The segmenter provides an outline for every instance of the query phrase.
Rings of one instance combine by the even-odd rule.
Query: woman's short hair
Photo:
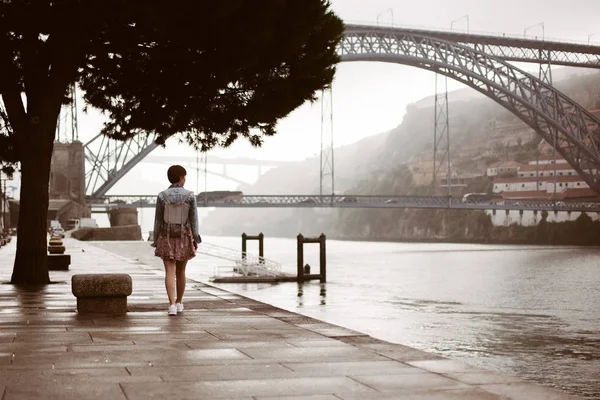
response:
[[[187,175],[187,172],[184,167],[183,167],[179,165],[173,165],[168,169],[167,174],[169,182],[173,184],[179,182],[181,178],[182,177]]]

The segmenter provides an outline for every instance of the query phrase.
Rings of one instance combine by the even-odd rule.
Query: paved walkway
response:
[[[315,400],[390,399],[434,400],[449,399],[473,400],[512,399],[577,399],[559,392],[496,373],[478,370],[467,365],[403,346],[380,341],[363,334],[296,314],[197,282],[188,282],[184,313],[175,317],[167,317],[162,271],[118,256],[89,244],[66,239],[67,252],[72,255],[71,271],[50,273],[56,283],[39,290],[0,284],[0,391],[2,400],[27,399],[107,399],[111,400],[182,399],[311,399]],[[75,310],[76,300],[71,293],[70,278],[74,273],[111,273],[129,273],[133,279],[133,293],[129,298],[129,313],[123,317],[79,317]],[[0,280],[7,281],[11,277],[15,240],[0,251]]]

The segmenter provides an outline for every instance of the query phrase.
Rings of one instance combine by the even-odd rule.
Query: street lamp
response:
[[[392,22],[391,24],[393,27],[394,23],[394,15],[393,8],[388,8],[390,9],[387,9],[377,15],[377,26],[379,26],[379,20],[382,15],[389,12],[391,15]]]
[[[532,28],[536,27],[541,26],[542,32],[542,41],[544,41],[545,37],[545,33],[544,22],[540,22],[542,23],[538,23],[525,28],[524,31],[524,38],[526,38],[527,31]]]
[[[452,21],[451,22],[450,30],[452,31],[454,23],[455,23],[461,20],[466,19],[467,27],[467,33],[468,35],[470,30],[469,23],[469,15],[465,15]]]

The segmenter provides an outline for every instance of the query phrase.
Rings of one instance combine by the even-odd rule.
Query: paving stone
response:
[[[407,364],[421,368],[425,370],[437,373],[466,372],[464,371],[476,371],[480,370],[479,368],[460,362],[453,360],[444,359],[442,360],[434,360],[412,361],[407,362]]]
[[[225,381],[218,381],[196,382],[183,385],[176,383],[154,384],[127,384],[122,385],[128,400],[162,399],[167,398],[175,398],[179,400],[195,400],[201,398],[226,398],[248,396],[293,396],[319,394],[362,392],[374,392],[371,388],[345,377],[336,377],[334,378],[303,378]]]
[[[0,331],[0,344],[8,343],[12,343],[13,342],[16,335],[17,334],[9,333],[1,333]]]
[[[335,339],[327,338],[323,338],[321,339],[305,339],[301,340],[293,339],[286,339],[286,343],[287,342],[294,346],[303,348],[305,347],[309,348],[330,347],[338,347],[353,348],[354,346],[341,342]]]
[[[559,391],[530,383],[510,383],[508,384],[482,385],[480,388],[486,391],[507,397],[513,400],[529,400],[533,399],[554,400],[575,400],[581,398],[576,396],[571,396]]]
[[[269,364],[228,365],[205,366],[165,367],[132,367],[128,369],[133,376],[142,376],[151,375],[160,376],[165,382],[186,381],[211,381],[234,380],[251,380],[273,378],[290,378],[295,376],[294,372],[284,366],[274,363]]]
[[[104,351],[108,352],[121,351],[151,351],[160,350],[183,349],[190,349],[184,342],[165,341],[165,342],[146,344],[136,344],[133,342],[118,344],[90,345],[75,345],[69,347],[70,351],[75,352]]]
[[[208,348],[235,349],[260,348],[276,348],[297,347],[287,341],[280,339],[281,340],[261,341],[241,341],[219,340],[205,341],[207,340],[185,340],[185,344],[192,349],[204,349]]]
[[[191,365],[208,361],[241,360],[246,360],[251,358],[236,349],[203,349],[191,350],[186,351],[182,350],[156,350],[151,352],[147,351],[109,352],[103,352],[103,355],[109,360],[113,362],[137,362],[141,361],[150,363],[157,366],[164,365]],[[86,353],[77,353],[81,355]]]
[[[211,341],[216,341],[220,339],[204,331],[194,332],[193,334],[187,333],[175,333],[166,331],[144,332],[126,332],[120,333],[113,328],[113,331],[103,332],[90,332],[91,337],[96,344],[117,341],[131,341],[135,343],[150,342],[160,342],[178,339],[187,339]]]
[[[255,397],[256,400],[338,400],[341,398],[334,395],[311,395],[307,396],[296,396],[274,397],[262,397],[264,396]]]
[[[123,392],[118,384],[103,383],[97,384],[82,383],[78,384],[61,384],[39,385],[8,385],[5,390],[3,400],[18,400],[33,399],[56,400],[75,400],[98,399],[127,400]]]
[[[28,342],[31,343],[67,343],[71,344],[78,343],[91,343],[93,338],[86,332],[75,332],[53,333],[41,333],[17,333],[14,343]]]
[[[346,394],[347,393],[336,394],[336,397],[343,400],[510,400],[510,399],[478,389],[451,389],[447,390],[410,391],[406,390],[382,393]]]
[[[355,362],[342,361],[338,362],[297,363],[286,363],[282,365],[303,376],[324,376],[369,374],[367,375],[408,374],[428,373],[423,370],[393,361],[357,361]]]
[[[446,376],[451,378],[468,384],[475,385],[493,384],[516,383],[520,382],[523,383],[523,380],[518,378],[490,371],[477,371],[473,372],[449,373],[443,374]]]
[[[354,348],[328,347],[321,347],[317,348],[278,348],[256,349],[250,348],[241,350],[245,354],[255,359],[262,359],[291,360],[304,361],[308,362],[314,360],[321,362],[333,361],[342,359],[347,361],[360,360],[384,360],[383,358],[369,352]]]
[[[466,384],[432,373],[420,373],[418,374],[407,374],[385,375],[374,376],[358,375],[352,375],[352,378],[357,381],[379,391],[395,391],[404,390],[413,391],[419,389],[438,390],[442,389],[465,388],[470,388]]]

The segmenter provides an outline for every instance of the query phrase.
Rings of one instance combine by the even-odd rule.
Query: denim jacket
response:
[[[188,221],[185,225],[191,227],[192,233],[195,243],[201,243],[198,226],[198,220],[197,203],[195,195],[192,193],[185,198],[186,193],[190,193],[179,184],[172,184],[169,188],[157,196],[155,213],[154,232],[154,240],[152,246],[155,247],[157,242],[163,221],[165,200],[163,196],[166,194],[169,202],[173,203],[185,201],[190,205]]]

